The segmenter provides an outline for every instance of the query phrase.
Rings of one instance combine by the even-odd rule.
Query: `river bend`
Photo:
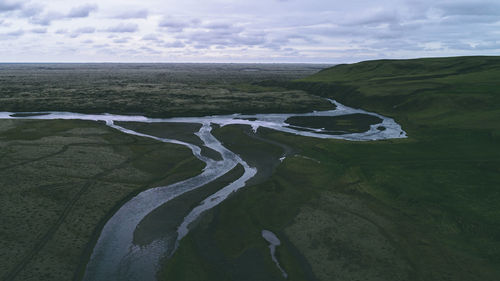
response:
[[[84,280],[156,280],[155,276],[161,259],[172,254],[179,247],[181,239],[188,234],[190,224],[204,212],[221,203],[232,193],[245,186],[245,183],[257,173],[256,168],[251,167],[236,154],[226,148],[211,133],[213,123],[222,126],[233,124],[250,125],[255,132],[260,126],[280,131],[309,137],[342,139],[354,141],[363,141],[396,138],[405,138],[406,134],[393,119],[374,113],[348,107],[333,100],[329,101],[336,105],[336,110],[323,111],[299,114],[266,114],[244,115],[239,114],[201,117],[150,118],[142,116],[132,116],[108,114],[85,114],[66,112],[44,112],[37,115],[27,114],[15,115],[11,112],[0,112],[0,119],[73,119],[103,121],[109,126],[124,133],[150,138],[163,142],[187,146],[193,154],[207,165],[200,175],[169,185],[152,188],[142,192],[124,204],[106,223],[95,246],[85,271]],[[168,245],[166,240],[158,239],[145,246],[138,246],[133,243],[134,230],[147,215],[163,204],[189,191],[196,189],[213,181],[232,170],[238,164],[242,165],[244,172],[242,176],[211,195],[190,211],[178,227],[176,245]],[[367,132],[336,135],[326,134],[320,129],[298,130],[290,127],[285,120],[293,116],[339,116],[356,113],[367,114],[380,118],[383,122],[371,126]],[[202,156],[200,146],[178,140],[158,137],[141,133],[116,125],[116,121],[129,121],[149,123],[160,122],[197,123],[203,125],[196,134],[208,148],[218,152],[222,157],[221,161]],[[379,130],[382,125],[385,130]]]

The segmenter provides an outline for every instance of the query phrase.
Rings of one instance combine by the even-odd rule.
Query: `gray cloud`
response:
[[[142,37],[143,40],[153,41],[157,41],[159,40],[157,36],[153,34],[148,34]]]
[[[209,29],[227,29],[225,30],[232,28],[232,24],[227,23],[223,22],[213,22],[205,24],[202,26]]]
[[[127,6],[127,1],[105,0],[96,5],[89,4],[98,1],[88,0],[65,0],[63,5],[58,1],[14,0],[0,0],[1,26],[0,40],[8,39],[22,48],[31,48],[31,52],[20,53],[17,48],[3,49],[0,59],[22,58],[24,54],[39,54],[40,59],[51,50],[60,50],[64,45],[73,46],[79,42],[84,44],[86,52],[65,53],[67,58],[73,57],[77,60],[93,60],[92,55],[107,52],[110,58],[121,60],[131,53],[124,37],[133,34],[127,43],[139,41],[139,46],[148,46],[155,50],[166,50],[156,57],[145,50],[136,53],[138,57],[149,54],[151,59],[188,60],[255,60],[314,61],[327,60],[331,62],[355,60],[366,58],[433,56],[451,54],[498,54],[500,17],[500,0],[381,0],[344,2],[328,0],[291,1],[269,0],[240,1],[216,0],[197,1],[191,0],[172,2],[167,5],[159,5],[157,0],[134,1],[133,7]],[[35,40],[43,41],[45,53],[40,52],[36,47]],[[56,36],[58,40],[42,40],[44,30],[50,36]],[[110,42],[108,47],[93,47],[102,41]],[[75,42],[72,37],[83,37]],[[93,16],[99,7],[98,17]]]
[[[118,39],[114,39],[113,42],[116,43],[126,43],[131,39],[129,38],[116,38]]]
[[[90,34],[88,33],[93,33],[97,30],[93,27],[83,27],[79,28],[75,30],[74,31],[74,32],[79,33],[85,33]]]
[[[146,46],[141,46],[139,49],[146,52],[150,54],[161,54],[161,52],[159,51]],[[137,54],[138,52],[131,50],[128,51],[133,54]]]
[[[460,42],[449,41],[451,42],[445,42],[444,45],[445,46],[450,49],[461,50],[500,50],[500,41],[486,41],[474,44],[470,43]]]
[[[111,46],[108,44],[94,44],[93,47],[96,48],[107,48]]]
[[[130,33],[137,32],[139,28],[137,24],[131,23],[121,23],[119,24],[105,29],[105,31],[115,33]]]
[[[26,32],[24,30],[20,29],[6,33],[4,34],[8,36],[17,37],[22,35]]]
[[[148,34],[144,36],[143,35],[142,40],[146,41],[150,41],[154,42],[159,43],[163,42],[163,40],[159,38],[158,37],[157,35],[153,34]]]
[[[170,48],[184,48],[185,46],[185,44],[183,42],[179,41],[175,41],[173,42],[168,42],[160,45],[163,47]]]
[[[29,4],[23,8],[20,14],[23,17],[29,18],[29,21],[34,24],[42,25],[46,26],[50,25],[53,21],[58,20],[68,19],[75,18],[83,18],[88,17],[91,12],[97,10],[97,5],[88,4],[72,8],[66,15],[57,11],[49,11],[42,14],[44,7],[38,4]]]
[[[454,15],[452,16],[446,16],[446,17],[442,19],[441,24],[459,25],[463,26],[469,24],[474,24],[472,25],[478,24],[495,23],[499,21],[500,21],[500,15]]]
[[[98,6],[94,4],[86,4],[84,5],[72,8],[67,15],[68,18],[83,18],[88,17],[90,13],[96,11],[98,8]]]
[[[394,39],[390,40],[372,42],[360,41],[353,41],[354,45],[363,47],[358,50],[366,52],[371,50],[386,51],[393,49],[409,51],[421,51],[424,49],[421,45],[420,47],[417,42],[414,42],[407,39],[396,40]],[[349,50],[359,49],[358,48],[354,48]]]
[[[41,5],[39,4],[35,4],[29,3],[31,4],[24,5],[21,11],[20,15],[23,17],[31,17],[36,16],[42,13],[44,9],[45,8]]]
[[[475,50],[500,50],[500,41],[495,41],[497,42],[484,42],[479,44],[475,46],[474,47]]]
[[[493,15],[500,16],[500,4],[498,1],[494,2],[488,1],[478,1],[470,2],[458,1],[454,1],[436,5],[436,7],[442,11],[444,16],[453,15],[462,15],[485,16],[489,16]]]
[[[349,22],[343,23],[345,25],[370,25],[389,24],[393,24],[397,23],[401,20],[400,19],[398,15],[395,11],[383,10],[381,10],[374,13],[366,15],[362,17],[353,20]]]
[[[294,42],[300,42],[303,44],[308,44],[306,45],[315,44],[319,44],[320,42],[316,39],[313,38],[310,33],[299,34],[293,33],[280,33],[282,34],[274,35],[271,37],[265,45],[266,48],[276,49],[280,49],[282,45],[294,44]],[[265,36],[263,33],[261,36]]]
[[[43,34],[47,33],[47,29],[45,28],[35,28],[30,30],[32,31],[30,32],[38,34]]]
[[[91,34],[95,32],[97,30],[93,27],[80,27],[82,28],[78,28],[74,30],[73,30],[69,36],[72,38],[75,38],[81,35],[82,34]]]
[[[168,31],[173,32],[182,32],[184,29],[193,25],[193,22],[189,22],[177,20],[172,18],[164,18],[159,22],[158,26],[162,28],[166,28]]]
[[[186,39],[188,43],[199,49],[209,48],[211,46],[219,45],[232,46],[257,45],[265,43],[265,40],[262,34],[255,34],[245,33],[245,29],[240,26],[236,26],[230,23],[224,22],[218,22],[216,23],[210,23],[202,25],[191,32],[184,32],[177,35],[177,39]]]
[[[252,34],[242,33],[243,30],[239,28],[233,29],[231,26],[231,28],[220,30],[198,31],[192,32],[188,34],[182,34],[177,38],[182,39],[186,39],[187,42],[193,46],[198,49],[203,49],[208,48],[212,46],[222,45],[227,47],[250,46],[262,45],[266,43],[266,38],[261,34]]]
[[[21,2],[1,1],[3,2],[0,2],[0,13],[5,12],[17,10],[22,8],[22,6],[23,6]]]
[[[119,13],[112,17],[114,18],[123,19],[145,19],[148,17],[149,13],[150,12],[146,9],[141,9],[137,10],[132,10]]]
[[[42,15],[31,17],[30,22],[37,24],[46,26],[50,25],[52,21],[62,19],[64,18],[64,15],[60,13],[51,11]]]

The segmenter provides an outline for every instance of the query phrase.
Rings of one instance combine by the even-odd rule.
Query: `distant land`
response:
[[[189,227],[189,231],[169,257],[164,255],[154,276],[158,280],[423,280],[500,280],[500,56],[474,56],[401,60],[377,60],[331,66],[292,64],[0,64],[0,111],[6,112],[0,120],[0,230],[0,277],[4,280],[83,280],[94,248],[106,223],[131,198],[155,187],[168,185],[200,175],[207,164],[199,159],[221,160],[222,154],[207,146],[199,132],[209,127],[212,136],[242,161],[216,180],[166,202],[143,218],[134,231],[133,242],[143,248],[156,237],[175,242],[179,224],[205,199],[242,176],[247,169],[241,163],[257,170],[256,176],[218,205],[201,214]],[[108,113],[165,118],[243,113],[299,113],[340,109],[326,99],[388,118],[400,125],[407,137],[367,141],[317,138],[260,127],[256,129],[242,123],[222,126],[212,124],[120,122],[113,124],[139,134],[124,133],[101,122],[78,120],[33,120],[32,112],[63,111],[86,113]],[[307,132],[359,133],[371,128],[382,135],[381,118],[366,112],[332,118],[288,117],[288,126]],[[204,158],[197,158],[187,146],[159,141],[163,139],[174,139],[197,146]]]

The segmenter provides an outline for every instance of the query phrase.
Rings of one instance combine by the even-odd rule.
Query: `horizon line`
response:
[[[360,60],[333,62],[309,62],[305,61],[297,62],[286,61],[282,62],[262,61],[256,62],[247,61],[237,62],[213,61],[160,61],[156,62],[140,61],[129,62],[125,61],[20,61],[0,61],[0,64],[300,64],[323,65],[351,64],[360,62],[378,60],[411,60],[418,59],[441,58],[475,57],[499,57],[499,55],[451,55],[447,56],[433,56],[411,57],[378,58],[368,58]]]

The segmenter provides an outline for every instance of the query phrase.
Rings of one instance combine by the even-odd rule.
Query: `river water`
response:
[[[107,125],[124,133],[150,138],[163,142],[172,143],[188,147],[196,157],[207,164],[201,174],[183,181],[166,186],[155,187],[142,192],[123,205],[109,220],[105,225],[95,246],[85,271],[84,280],[156,280],[155,276],[161,259],[170,255],[180,246],[180,240],[188,234],[190,224],[204,212],[221,203],[232,193],[245,186],[246,182],[258,172],[236,154],[226,148],[211,134],[212,124],[223,126],[234,124],[250,125],[255,131],[260,127],[264,127],[293,134],[318,138],[327,138],[363,141],[396,138],[405,138],[406,134],[394,120],[377,114],[345,106],[333,100],[329,100],[336,105],[336,109],[332,110],[298,114],[266,114],[244,115],[239,114],[201,117],[151,118],[141,116],[132,116],[108,114],[85,114],[66,112],[44,112],[39,115],[20,115],[24,117],[14,117],[12,112],[0,112],[0,119],[40,119],[44,120],[61,119],[74,119],[100,121],[105,121]],[[204,200],[187,215],[177,229],[177,239],[174,245],[167,245],[167,240],[159,239],[145,246],[138,246],[133,243],[133,235],[136,228],[143,219],[154,210],[170,200],[209,183],[233,169],[238,163],[244,167],[243,175]],[[383,121],[379,124],[371,125],[367,132],[338,135],[325,134],[322,129],[296,130],[289,127],[285,120],[293,116],[341,116],[355,113],[367,114],[378,117]],[[204,145],[220,153],[222,160],[215,160],[201,155],[201,147],[178,140],[162,138],[137,132],[115,125],[116,121],[129,121],[149,123],[160,122],[197,123],[203,125],[196,134],[203,141]],[[385,130],[378,130],[381,125]]]

